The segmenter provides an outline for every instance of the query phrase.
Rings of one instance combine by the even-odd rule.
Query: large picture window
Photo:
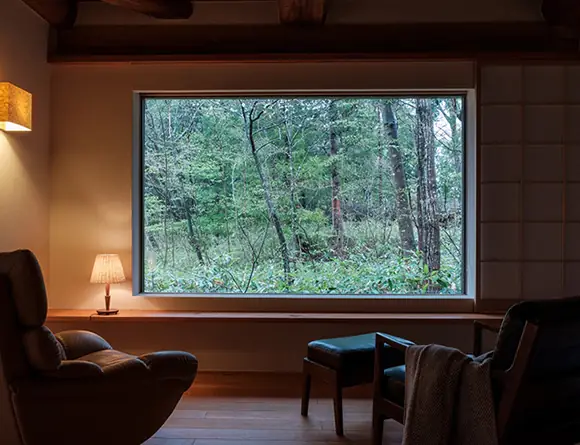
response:
[[[138,155],[140,227],[138,260],[141,293],[311,295],[464,295],[466,283],[466,98],[465,94],[431,96],[223,97],[141,97],[141,146]]]

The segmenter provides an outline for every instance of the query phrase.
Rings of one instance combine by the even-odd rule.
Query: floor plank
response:
[[[346,399],[344,403],[345,437],[335,436],[332,401],[328,399],[311,399],[309,418],[303,418],[300,414],[300,399],[267,398],[185,397],[165,425],[145,445],[337,445],[341,444],[358,445],[369,445],[371,437],[371,401],[367,399]],[[384,445],[401,445],[402,427],[394,421],[385,421]]]
[[[233,418],[240,419],[288,419],[289,414],[287,411],[261,410],[257,411],[247,410],[230,411],[226,410],[205,411],[205,418],[210,419],[229,419]],[[322,421],[333,421],[333,412],[332,405],[329,404],[328,407],[318,408],[313,408],[310,412],[312,418]],[[348,411],[348,418],[344,421],[368,421],[371,411],[359,412]],[[176,418],[195,418],[195,412],[187,411],[175,411],[172,417]],[[191,417],[189,413],[193,413]]]
[[[195,439],[168,439],[156,438],[152,438],[146,442],[146,445],[194,445]]]
[[[254,445],[258,442],[253,441],[238,441],[214,439],[200,439],[195,441],[195,445]],[[314,441],[275,441],[277,440],[272,441],[265,440],[257,443],[260,445],[326,445],[328,442]]]
[[[306,430],[323,430],[323,422],[313,420],[310,418],[303,418],[299,416],[301,418],[293,419],[288,418],[274,419],[258,418],[248,419],[232,417],[230,418],[215,418],[193,419],[182,419],[170,418],[163,427],[170,428],[198,428],[217,429],[221,428],[226,429],[239,429],[243,430],[248,429],[254,430],[258,429],[277,430],[295,430],[299,429]]]

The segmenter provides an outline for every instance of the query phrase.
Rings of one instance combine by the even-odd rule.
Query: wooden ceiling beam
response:
[[[77,11],[77,4],[76,0],[23,0],[23,2],[53,27],[69,27],[73,26],[76,19]]]
[[[565,39],[555,36],[549,26],[541,23],[473,23],[361,25],[335,25],[298,27],[274,25],[207,25],[175,26],[166,25],[144,26],[85,26],[56,31],[55,44],[49,55],[50,62],[101,62],[227,60],[245,61],[264,60],[320,60],[377,59],[395,57],[430,58],[460,57],[465,58],[504,54],[508,57],[529,56],[564,57],[578,57],[578,39]]]
[[[547,23],[554,26],[561,26],[575,29],[575,30],[580,31],[580,0],[543,0],[542,11],[544,17]]]
[[[274,2],[277,0],[195,0],[196,4],[198,2],[208,2],[212,3],[223,2],[246,2],[250,1],[255,2],[255,1],[266,2]],[[91,3],[101,1],[103,0],[76,0],[80,3]]]
[[[311,25],[320,25],[324,23],[326,12],[326,0],[278,0],[279,16],[281,24],[298,25],[302,25],[306,24]]]
[[[163,19],[187,19],[193,14],[193,3],[189,0],[101,0],[105,3],[131,10],[140,13],[156,18]]]

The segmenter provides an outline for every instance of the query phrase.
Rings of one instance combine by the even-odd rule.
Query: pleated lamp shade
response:
[[[91,283],[108,284],[121,283],[126,280],[120,258],[118,254],[101,254],[96,256],[96,257],[90,280]]]
[[[8,82],[0,82],[0,130],[18,132],[31,131],[32,127],[32,95],[26,91]]]

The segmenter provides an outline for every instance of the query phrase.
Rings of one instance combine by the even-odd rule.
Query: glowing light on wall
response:
[[[32,130],[32,95],[26,91],[8,82],[0,82],[0,130],[8,132],[24,132]]]

